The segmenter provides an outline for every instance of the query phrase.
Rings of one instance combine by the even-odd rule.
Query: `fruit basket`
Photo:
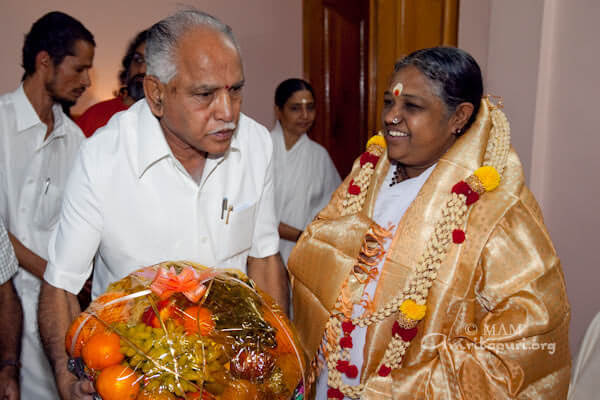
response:
[[[209,268],[189,262],[166,262],[139,270],[114,283],[74,320],[66,335],[65,344],[70,357],[69,369],[76,374],[93,380],[98,396],[104,400],[129,399],[223,399],[299,399],[303,397],[303,388],[305,360],[290,322],[270,297],[256,287],[250,279],[239,271]]]

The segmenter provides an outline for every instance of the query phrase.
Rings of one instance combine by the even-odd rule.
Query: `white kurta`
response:
[[[393,237],[399,222],[415,198],[435,167],[434,165],[425,170],[420,176],[402,181],[390,187],[394,173],[395,167],[390,168],[378,194],[373,212],[373,220],[380,226],[390,231]],[[357,366],[358,370],[362,372],[364,348],[366,341],[367,326],[362,328],[357,326],[351,334],[354,345],[350,350],[351,363]],[[318,379],[316,389],[316,399],[327,399],[328,382],[328,371],[326,366]],[[384,256],[377,265],[378,271],[377,277],[369,282],[365,288],[369,298],[373,299],[386,257]],[[351,385],[359,385],[361,373],[355,378],[349,378],[342,374],[342,382]],[[364,307],[360,304],[354,306],[353,313],[354,318],[358,317],[365,312]],[[383,243],[386,254],[392,241],[391,238]]]
[[[58,219],[65,183],[76,153],[84,137],[81,131],[62,111],[58,104],[53,107],[54,129],[45,141],[47,126],[40,119],[20,86],[17,90],[0,97],[0,212],[5,221],[7,229],[27,247],[42,258],[46,259],[50,234]],[[23,307],[24,321],[21,360],[21,400],[57,399],[53,375],[40,341],[37,320],[37,309],[40,280],[20,267],[13,281]]]
[[[327,205],[333,192],[341,183],[340,177],[326,149],[322,146],[303,134],[289,151],[285,149],[285,142],[281,126],[278,121],[271,132],[273,141],[273,156],[275,179],[275,199],[277,214],[280,221],[302,231],[310,223],[319,211]],[[280,252],[285,264],[296,242],[280,239]]]
[[[169,260],[191,260],[211,267],[236,268],[246,272],[247,256],[262,258],[277,253],[279,242],[273,199],[272,144],[266,128],[242,114],[228,151],[222,156],[207,159],[200,183],[196,182],[173,155],[165,139],[162,129],[145,100],[140,100],[126,111],[117,114],[82,145],[66,187],[64,204],[58,225],[50,239],[48,264],[44,277],[52,285],[74,293],[79,292],[94,267],[92,293],[94,297],[104,292],[109,284],[142,267]],[[232,211],[221,212],[225,198]]]

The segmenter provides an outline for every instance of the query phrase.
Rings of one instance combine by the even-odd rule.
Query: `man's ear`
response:
[[[468,102],[464,102],[459,104],[451,118],[451,124],[452,132],[458,132],[462,133],[464,127],[469,120],[474,110],[474,105]]]
[[[156,77],[151,75],[146,75],[143,82],[144,92],[148,103],[150,107],[152,112],[157,118],[162,118],[164,110],[163,99],[166,88],[164,84]]]
[[[54,66],[53,62],[48,52],[44,50],[38,52],[35,58],[35,71],[38,71],[47,70],[51,67]]]

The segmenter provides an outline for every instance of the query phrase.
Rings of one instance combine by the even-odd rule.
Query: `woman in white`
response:
[[[288,79],[279,84],[275,93],[275,112],[278,120],[272,132],[273,146],[273,158],[275,177],[275,200],[277,212],[279,218],[280,252],[286,265],[290,253],[305,227],[328,202],[333,192],[342,181],[326,149],[308,137],[307,132],[314,123],[316,111],[313,89],[309,83],[300,79]]]

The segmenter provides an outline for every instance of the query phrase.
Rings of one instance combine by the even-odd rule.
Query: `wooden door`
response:
[[[367,80],[368,11],[369,3],[362,0],[305,0],[303,9],[304,19],[304,54],[305,76],[311,83],[316,91],[317,109],[316,123],[309,135],[325,147],[329,152],[342,178],[350,171],[354,159],[363,149],[367,139],[367,106],[365,93]]]
[[[383,95],[396,60],[417,49],[439,45],[457,45],[457,33],[458,0],[303,0],[303,46],[305,78],[310,81],[316,91],[317,111],[316,122],[309,135],[328,150],[341,176],[345,177],[351,169],[354,159],[363,151],[368,138],[381,127],[380,119]]]
[[[368,100],[369,130],[375,132],[381,129],[381,114],[383,102],[383,94],[387,87],[396,61],[416,50],[440,45],[457,46],[458,0],[371,0],[370,14],[371,24],[374,28],[370,33],[370,53],[369,57],[371,74],[369,84]]]

